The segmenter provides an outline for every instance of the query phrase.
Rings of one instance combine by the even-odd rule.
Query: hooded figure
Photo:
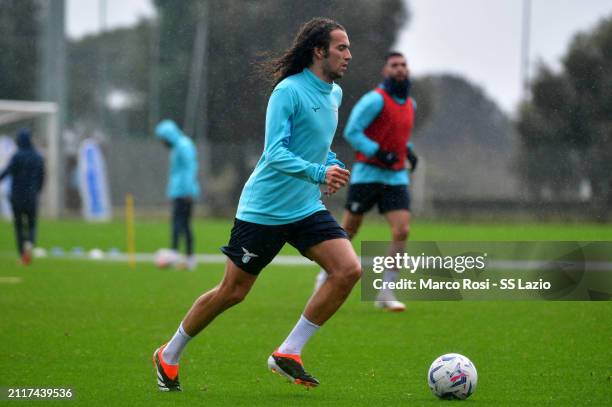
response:
[[[170,149],[171,147],[169,176],[167,188],[167,197],[171,199],[189,197],[198,198],[200,190],[197,179],[198,163],[196,150],[193,141],[181,131],[174,121],[170,120],[164,120],[158,124],[155,131],[156,137],[164,141]]]
[[[35,243],[36,231],[36,221],[38,198],[43,186],[45,174],[43,157],[33,148],[30,130],[23,129],[18,132],[16,143],[19,150],[14,154],[5,170],[0,175],[0,180],[7,176],[12,176],[10,201],[13,210],[17,247],[24,264],[28,264],[31,259],[31,247]]]
[[[8,166],[0,175],[0,180],[9,175],[12,177],[11,194],[11,202],[13,206],[28,207],[36,206],[38,196],[42,188],[45,174],[44,167],[44,162],[41,156],[34,148],[31,139],[31,135],[28,129],[21,129],[17,136],[16,143],[18,147],[18,151],[14,154]]]
[[[198,198],[200,190],[197,179],[198,163],[196,150],[193,141],[181,131],[173,120],[164,120],[158,124],[155,131],[156,137],[163,141],[165,145],[171,149],[169,175],[166,195],[173,201],[171,246],[173,250],[173,259],[178,258],[179,240],[185,236],[187,261],[176,265],[193,270],[196,264],[193,248],[194,240],[191,225],[194,198]]]

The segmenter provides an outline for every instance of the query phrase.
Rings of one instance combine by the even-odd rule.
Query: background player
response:
[[[32,257],[32,248],[36,240],[37,210],[39,196],[43,186],[45,176],[44,161],[32,144],[30,130],[23,129],[18,132],[16,143],[19,149],[11,159],[8,165],[0,175],[0,180],[7,176],[12,176],[10,198],[13,215],[17,248],[23,264],[30,264]]]
[[[194,236],[191,226],[194,200],[199,196],[200,190],[197,178],[198,166],[197,151],[192,140],[183,133],[175,122],[171,120],[164,120],[157,125],[155,132],[157,136],[171,151],[167,190],[166,195],[173,201],[171,235],[171,246],[178,258],[178,250],[181,237],[185,238],[186,263],[178,266],[193,270],[196,266],[196,260],[194,254]]]
[[[390,52],[386,57],[382,73],[385,80],[377,88],[364,95],[353,108],[343,135],[356,151],[356,162],[353,166],[345,212],[342,223],[343,227],[352,239],[357,233],[365,215],[376,203],[380,213],[385,216],[391,227],[392,240],[390,249],[392,253],[403,252],[409,232],[410,215],[409,177],[405,167],[407,159],[410,164],[411,171],[415,171],[418,160],[409,141],[413,129],[416,104],[410,96],[411,83],[406,58],[400,52]],[[393,311],[405,311],[405,305],[397,300],[392,291],[382,289],[377,298],[375,306]],[[397,280],[398,270],[387,270],[384,274],[385,281]],[[325,270],[321,270],[317,278],[316,289],[321,286],[327,277]]]

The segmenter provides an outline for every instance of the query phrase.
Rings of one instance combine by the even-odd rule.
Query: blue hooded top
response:
[[[18,133],[16,142],[19,150],[13,155],[9,164],[0,175],[0,181],[7,176],[11,176],[12,180],[11,189],[11,201],[13,205],[24,208],[36,205],[38,196],[42,189],[45,176],[44,161],[40,154],[34,148],[31,139],[31,132],[27,129],[22,129]]]
[[[200,190],[197,178],[198,166],[197,153],[194,144],[191,139],[182,132],[174,121],[170,120],[163,120],[157,126],[155,130],[156,137],[169,143],[172,150],[170,156],[169,176],[166,194],[168,198],[172,199],[184,197],[188,197],[195,198],[199,196]]]

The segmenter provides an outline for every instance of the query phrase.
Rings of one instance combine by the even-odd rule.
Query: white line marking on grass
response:
[[[50,259],[91,261],[96,262],[128,262],[128,255],[124,253],[111,255],[107,255],[101,258],[92,258],[84,254],[78,254],[67,253],[60,255],[52,255],[43,259],[37,259],[36,262]],[[273,265],[304,266],[308,266],[317,265],[312,261],[302,256],[279,255],[272,262]],[[211,264],[224,264],[228,258],[222,254],[197,254],[196,259],[198,263]],[[134,256],[136,262],[155,263],[155,253],[136,253]]]
[[[23,282],[23,278],[19,277],[0,277],[0,284],[18,284]]]
[[[606,261],[589,261],[583,262],[561,261],[537,260],[489,260],[486,265],[486,269],[493,270],[505,270],[528,271],[549,270],[572,271],[589,271],[608,272],[612,271],[612,262]],[[125,252],[111,255],[106,255],[101,258],[92,258],[84,254],[78,254],[66,253],[62,255],[48,257],[45,259],[58,259],[77,260],[99,262],[128,262],[128,256]],[[302,256],[286,255],[279,255],[272,261],[271,265],[292,266],[316,266],[316,263]],[[196,257],[198,263],[207,264],[223,264],[227,261],[227,257],[222,254],[198,254]],[[137,253],[133,256],[137,262],[148,263],[154,263],[155,259],[155,253]],[[367,266],[372,264],[372,258],[367,257],[362,259],[362,265]]]
[[[315,265],[312,261],[300,256],[295,256],[279,255],[272,261],[272,265],[308,266]],[[224,255],[220,254],[199,254],[195,256],[198,263],[213,264],[224,264],[228,258]],[[155,258],[155,254],[145,253],[138,253],[134,255],[137,262],[154,262]],[[124,254],[120,254],[112,257],[106,257],[102,260],[126,262],[128,259],[128,255]],[[79,257],[82,259],[86,257]]]

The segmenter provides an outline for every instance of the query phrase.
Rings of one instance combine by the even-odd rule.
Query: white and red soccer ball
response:
[[[179,260],[179,256],[174,250],[168,249],[160,249],[156,252],[154,260],[157,267],[162,268],[166,268],[174,266]]]
[[[476,389],[478,378],[476,367],[467,357],[456,353],[449,353],[441,356],[434,360],[429,369],[428,376],[428,384],[433,394],[442,399],[465,399],[471,395]]]

